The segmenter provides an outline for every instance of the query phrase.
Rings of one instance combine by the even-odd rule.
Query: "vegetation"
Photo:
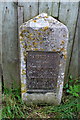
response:
[[[80,95],[79,93],[80,89],[80,85],[78,80],[72,80],[72,76],[70,76],[70,78],[69,83],[64,86],[62,102],[61,103],[59,106],[50,106],[46,104],[47,105],[34,105],[32,104],[31,106],[27,106],[27,104],[22,101],[20,95],[20,90],[9,90],[5,89],[4,91],[3,98],[3,103],[2,114],[2,118],[10,118],[8,119],[15,118],[34,118],[32,119],[41,118],[50,118],[57,119],[57,118],[61,120],[62,119],[67,119],[65,120],[71,119],[69,120],[74,119],[75,119],[79,120],[80,118],[80,103],[79,105],[80,99]]]

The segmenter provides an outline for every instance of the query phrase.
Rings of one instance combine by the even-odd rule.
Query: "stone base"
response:
[[[28,105],[33,103],[34,104],[47,104],[51,105],[51,104],[55,105],[59,105],[61,101],[60,98],[55,94],[57,93],[49,92],[44,94],[40,93],[34,93],[30,94],[28,93],[24,94],[23,99]]]

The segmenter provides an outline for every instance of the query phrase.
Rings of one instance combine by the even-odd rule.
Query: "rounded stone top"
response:
[[[51,27],[59,28],[57,27],[62,28],[68,28],[66,26],[51,16],[48,16],[47,13],[42,13],[40,14],[32,19],[31,19],[26,22],[22,24],[20,28],[25,27],[23,26],[28,27],[30,27],[34,29],[39,29],[45,27],[49,28],[47,27],[53,28]]]

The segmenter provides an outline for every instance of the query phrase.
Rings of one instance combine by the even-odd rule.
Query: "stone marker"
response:
[[[20,26],[19,34],[20,40],[20,61],[21,59],[20,66],[21,85],[21,87],[22,99],[28,103],[42,103],[53,104],[57,105],[60,104],[62,95],[63,86],[65,69],[66,64],[67,52],[68,34],[68,30],[66,26],[57,20],[52,17],[47,15],[46,13],[42,13],[36,17],[24,23]]]

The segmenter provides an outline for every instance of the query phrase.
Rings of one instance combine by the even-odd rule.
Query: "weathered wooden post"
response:
[[[2,112],[2,3],[0,3],[0,118],[1,120]]]
[[[63,86],[65,69],[66,64],[67,52],[68,35],[68,31],[66,26],[52,17],[47,15],[46,13],[42,13],[36,17],[24,23],[20,26],[19,37],[20,35],[20,61],[21,59],[20,66],[21,84],[21,89],[22,99],[28,103],[44,103],[53,104],[57,105],[60,104],[62,95]]]

